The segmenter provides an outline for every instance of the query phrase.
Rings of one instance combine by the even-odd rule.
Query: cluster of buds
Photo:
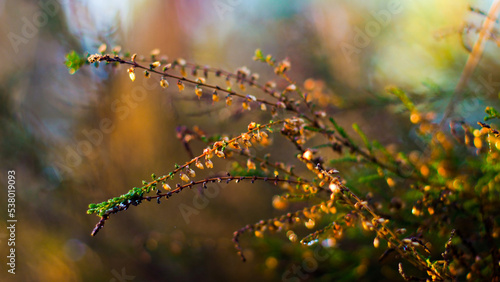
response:
[[[224,150],[225,148],[225,142],[223,141],[216,141],[213,146],[213,150],[215,154],[216,155],[221,158],[224,158],[225,156]]]
[[[237,75],[237,79],[239,80],[244,79],[250,76],[250,71],[246,66],[242,66],[244,67],[239,68],[236,73]]]
[[[292,117],[294,118],[285,119],[285,122],[281,132],[288,136],[292,136],[294,137],[299,136],[303,136],[304,134],[304,130],[305,122],[302,118]]]
[[[213,168],[213,161],[212,163],[211,159],[214,155],[212,149],[209,147],[205,149],[204,150],[203,152],[205,156],[205,167],[207,167],[209,169]],[[199,161],[198,159],[195,161]]]
[[[291,68],[291,64],[289,60],[286,58],[278,63],[278,64],[274,69],[275,74],[279,75],[283,74],[288,70]]]
[[[192,178],[196,177],[196,175],[195,171],[187,166],[186,167],[184,172],[180,172],[180,176],[181,180],[185,182],[189,182],[190,180],[190,178]]]
[[[105,57],[109,57],[110,56],[105,56],[98,54],[92,54],[94,55],[90,55],[87,59],[89,63],[92,63],[99,62],[106,59],[105,58]]]

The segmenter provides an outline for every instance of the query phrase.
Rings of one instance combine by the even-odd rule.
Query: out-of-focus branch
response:
[[[484,22],[480,31],[479,36],[472,49],[458,83],[455,89],[454,94],[449,103],[444,114],[441,124],[442,126],[444,124],[450,115],[452,115],[455,108],[456,103],[462,95],[472,74],[476,68],[479,61],[483,52],[485,43],[490,35],[494,25],[496,21],[496,16],[500,10],[500,0],[494,0],[489,10],[489,12]]]

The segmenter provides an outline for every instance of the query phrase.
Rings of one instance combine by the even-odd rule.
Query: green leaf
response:
[[[66,54],[65,60],[65,64],[70,74],[74,74],[81,66],[87,62],[86,58],[80,56],[77,52],[73,50],[70,53]]]
[[[359,159],[357,157],[349,156],[344,156],[346,157],[342,157],[335,159],[330,160],[329,163],[332,165],[339,163],[348,162],[359,162]]]
[[[415,106],[414,105],[404,91],[396,87],[389,87],[385,90],[389,93],[397,96],[410,111],[412,112],[415,110]]]
[[[342,127],[341,128],[331,116],[329,119],[329,120],[333,125],[337,131],[343,138],[347,139],[350,144],[355,148],[357,148],[356,144],[353,141],[348,135]]]
[[[353,128],[358,134],[362,139],[365,145],[369,151],[371,154],[372,152],[372,146],[371,142],[370,142],[365,134],[355,122],[352,126]]]
[[[261,50],[262,49],[256,49],[255,51],[255,55],[254,60],[263,60],[264,58],[263,54]]]
[[[492,107],[486,107],[485,112],[489,115],[483,119],[485,120],[483,121],[487,121],[492,119],[499,118],[500,120],[500,114],[497,110]]]
[[[339,134],[343,137],[348,139],[349,138],[347,134],[344,129],[337,124],[335,120],[331,117],[330,116],[329,120],[333,125]]]
[[[359,178],[358,177],[358,182],[361,183],[369,183],[375,180],[383,179],[385,177],[378,175],[380,174],[373,174],[371,175],[363,176]]]

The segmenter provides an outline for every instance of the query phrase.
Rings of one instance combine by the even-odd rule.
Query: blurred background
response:
[[[212,187],[216,196],[186,219],[181,207],[196,207],[195,191],[187,191],[162,203],[146,203],[112,217],[96,237],[89,236],[98,218],[86,214],[87,206],[124,193],[154,173],[163,175],[190,158],[175,134],[176,127],[198,125],[209,133],[237,134],[244,131],[249,120],[264,121],[272,118],[266,113],[240,115],[219,104],[197,99],[194,95],[179,95],[175,86],[163,91],[157,82],[140,77],[132,84],[124,67],[85,67],[71,75],[64,64],[65,55],[71,51],[95,53],[101,44],[148,56],[155,47],[171,59],[183,58],[187,61],[233,71],[242,66],[259,73],[263,82],[274,78],[271,69],[252,60],[255,49],[260,48],[278,59],[289,58],[292,64],[290,76],[301,85],[310,77],[324,95],[323,104],[347,128],[356,121],[371,137],[403,149],[412,132],[407,120],[393,117],[404,108],[383,90],[388,85],[396,85],[408,91],[417,104],[425,104],[440,117],[452,94],[484,16],[469,10],[470,6],[488,12],[491,1],[265,1],[194,0],[174,1],[65,1],[61,0],[21,1],[0,0],[0,58],[0,148],[1,186],[6,187],[8,170],[15,170],[17,183],[16,275],[8,274],[6,268],[7,241],[6,208],[0,210],[1,281],[260,281],[339,280],[376,281],[400,278],[394,265],[379,265],[376,258],[367,257],[365,262],[345,260],[350,251],[361,252],[372,245],[333,250],[332,258],[301,276],[287,274],[302,263],[307,248],[288,242],[284,233],[258,240],[250,235],[240,238],[249,261],[242,263],[236,254],[231,239],[234,231],[248,224],[284,213],[273,209],[271,197],[281,192],[273,186],[244,184]],[[482,118],[485,102],[497,101],[500,83],[496,40],[493,36],[471,81],[470,90],[457,105],[456,115],[473,122]],[[277,157],[292,148],[275,141],[271,149]],[[216,162],[215,172],[230,170],[231,163]],[[8,201],[5,188],[0,195],[1,208]],[[112,128],[101,131],[103,121]],[[201,144],[193,150],[202,152]]]

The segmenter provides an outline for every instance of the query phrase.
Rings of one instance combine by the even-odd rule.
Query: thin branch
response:
[[[478,64],[483,52],[485,43],[490,35],[493,28],[496,20],[496,16],[500,9],[500,0],[495,0],[492,4],[489,11],[488,15],[485,20],[482,27],[477,40],[472,49],[458,83],[456,86],[453,96],[447,107],[440,125],[443,126],[447,119],[451,116],[454,111],[456,103],[461,97],[472,75]]]

